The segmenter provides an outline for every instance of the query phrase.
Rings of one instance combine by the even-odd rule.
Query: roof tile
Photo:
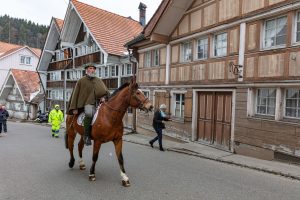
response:
[[[85,4],[75,0],[72,0],[73,5],[74,5],[81,16],[84,22],[102,48],[110,54],[117,55],[124,55],[125,50],[124,44],[133,39],[140,34],[143,28],[139,22],[126,17],[121,16],[98,8]]]

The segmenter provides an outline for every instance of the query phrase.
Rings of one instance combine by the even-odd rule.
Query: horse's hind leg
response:
[[[86,168],[85,164],[82,158],[82,153],[84,145],[83,137],[81,136],[80,140],[78,144],[78,151],[80,159],[79,160],[79,166],[80,170],[85,170]]]
[[[93,159],[92,157],[93,162],[91,167],[90,170],[89,180],[91,181],[95,181],[96,180],[95,175],[95,165],[98,159],[98,156],[101,145],[101,142],[97,140],[94,140],[93,151]]]
[[[113,141],[115,146],[116,155],[119,163],[120,169],[121,172],[120,172],[122,179],[122,185],[125,187],[129,187],[130,185],[129,179],[127,175],[126,174],[124,166],[124,162],[122,152],[122,142],[123,142],[121,138]]]

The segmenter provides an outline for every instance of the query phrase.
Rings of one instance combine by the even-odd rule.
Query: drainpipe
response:
[[[133,62],[132,59],[132,55],[130,51],[129,47],[127,47],[128,54],[129,56],[129,60],[131,64],[132,62],[133,77],[134,78],[136,79],[136,62]],[[131,133],[137,133],[136,130],[136,109],[132,109],[133,114],[132,131]]]
[[[44,92],[44,106],[43,113],[47,112],[46,111],[46,99],[47,101],[46,95],[46,91],[43,84],[42,79],[38,70],[37,68],[36,71],[39,77],[43,92]],[[46,74],[46,83],[47,81],[47,72]]]

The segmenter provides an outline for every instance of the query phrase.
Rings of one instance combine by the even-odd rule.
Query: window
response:
[[[186,62],[191,61],[192,57],[192,43],[190,42],[185,42],[187,43],[183,43],[181,46],[182,50],[181,51],[182,56],[181,59],[182,57],[182,62]]]
[[[31,57],[26,57],[26,64],[29,65],[31,64]]]
[[[98,76],[101,77],[102,77],[102,68],[100,68],[102,67],[98,68]]]
[[[257,92],[257,97],[256,112],[257,114],[274,116],[275,114],[276,96],[276,89],[258,89]]]
[[[30,56],[21,55],[20,58],[20,64],[32,65],[30,64],[33,64],[31,62],[32,60]]]
[[[265,21],[264,29],[264,41],[263,39],[264,44],[264,48],[268,48],[272,47],[286,44],[287,24],[287,18],[285,15],[284,17],[280,17],[275,19]]]
[[[226,56],[227,54],[227,33],[223,33],[215,35],[213,39],[214,43],[213,44],[214,56],[218,57],[221,56]]]
[[[25,64],[25,56],[21,56],[20,58],[20,62],[21,64]]]
[[[288,117],[296,118],[300,118],[300,90],[298,89],[288,89],[286,90],[285,103],[285,116]]]
[[[184,116],[184,94],[175,94],[175,111],[174,113],[175,117],[183,118]]]
[[[104,77],[108,77],[109,75],[109,69],[107,65],[104,69]]]
[[[148,97],[149,99],[150,93],[149,91],[143,91],[143,93],[147,99]]]
[[[50,78],[48,79],[52,81],[61,80],[61,71],[56,71],[54,72],[49,72],[49,76]]]
[[[151,52],[149,51],[147,52],[145,52],[144,65],[144,67],[150,67],[151,65]]]
[[[115,66],[111,66],[111,76],[113,77],[118,76],[118,67],[116,64]]]
[[[126,66],[126,74],[128,75],[132,75],[132,64],[125,64]]]
[[[159,66],[159,50],[157,49],[155,50],[152,51],[153,56],[152,54],[153,58],[153,62],[152,60],[153,66]]]
[[[203,39],[198,39],[197,44],[197,59],[206,59],[208,54],[208,38],[201,38]]]

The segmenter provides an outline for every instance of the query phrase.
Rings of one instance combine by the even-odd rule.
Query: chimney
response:
[[[147,6],[143,3],[141,1],[138,8],[139,10],[139,21],[142,26],[145,26],[146,22],[146,10]]]

